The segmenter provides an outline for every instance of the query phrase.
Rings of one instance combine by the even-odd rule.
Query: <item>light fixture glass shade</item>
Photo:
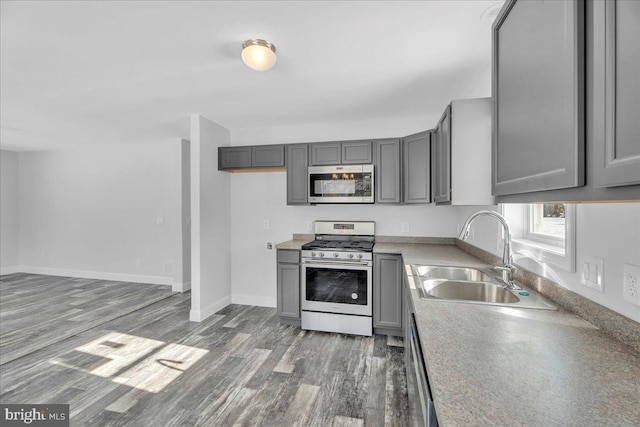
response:
[[[265,71],[271,69],[275,64],[277,59],[276,56],[276,49],[274,45],[267,41],[259,39],[252,39],[244,42],[242,46],[242,58],[244,63],[250,68],[257,71]]]

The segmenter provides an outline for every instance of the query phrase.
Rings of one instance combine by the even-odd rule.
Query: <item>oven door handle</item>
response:
[[[361,267],[371,267],[370,262],[360,262],[354,261],[356,262],[344,261],[328,261],[306,260],[302,260],[302,264],[309,266],[317,265],[321,267],[325,266],[338,265],[352,266]]]

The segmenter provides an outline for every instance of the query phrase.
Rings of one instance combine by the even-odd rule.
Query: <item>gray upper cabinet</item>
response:
[[[342,152],[341,161],[342,159],[342,164],[369,164],[373,163],[372,148],[372,141],[368,140],[364,141],[352,141],[342,142],[341,146]]]
[[[594,117],[597,128],[596,135],[603,135],[603,146],[594,148],[593,183],[595,187],[605,187],[640,184],[640,24],[640,1],[593,1],[593,20],[592,24],[594,57],[593,70],[594,79],[593,84],[595,103],[599,113]]]
[[[401,183],[402,160],[401,153],[401,139],[383,139],[374,142],[375,150],[375,173],[376,203],[383,204],[398,204],[402,202]]]
[[[224,169],[245,168],[251,168],[251,159],[252,155],[250,146],[245,146],[241,147],[218,147],[218,169],[220,170]]]
[[[432,169],[433,167],[432,176],[433,200],[438,204],[451,204],[451,104],[445,110],[439,122],[435,132],[435,136],[432,141]]]
[[[494,105],[493,176],[493,195],[504,195],[581,186],[585,184],[584,89],[584,1],[508,0],[493,24],[493,95]]]
[[[309,165],[313,166],[351,164],[369,164],[373,163],[373,145],[371,140],[364,140],[360,141],[328,142],[314,143],[310,144],[310,154]]]
[[[389,254],[374,254],[374,265],[375,273],[373,277],[373,328],[393,329],[397,335],[402,335],[402,314],[403,308],[402,293],[402,283],[403,275],[401,255]]]
[[[300,318],[300,267],[299,263],[300,257],[300,251],[292,250],[277,250],[277,313],[281,320],[287,320],[299,322]]]
[[[251,166],[255,168],[268,167],[285,167],[285,152],[284,145],[271,145],[269,146],[251,146],[252,163]]]
[[[324,142],[320,143],[316,143],[310,144],[310,166],[331,165],[337,165],[341,164],[342,158],[341,156],[342,152],[342,147],[340,142]]]
[[[404,203],[409,204],[423,204],[431,202],[431,176],[431,162],[430,131],[425,131],[403,138],[404,168],[403,178],[404,196]]]
[[[231,147],[227,146],[218,148],[218,169],[223,170],[246,169],[244,170],[259,169],[284,168],[285,164],[285,150],[284,145],[269,145],[251,146]]]
[[[478,98],[474,99],[454,100],[446,108],[432,136],[432,189],[433,199],[436,204],[455,205],[491,205],[495,203],[491,190],[491,129],[492,105],[491,98]]]
[[[304,205],[308,204],[308,179],[307,175],[308,157],[308,144],[292,144],[286,146],[287,152],[287,205]]]

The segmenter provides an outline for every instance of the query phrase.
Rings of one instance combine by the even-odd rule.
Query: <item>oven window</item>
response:
[[[354,270],[332,269],[306,267],[306,300],[309,301],[346,304],[362,305],[367,306],[367,276],[368,272],[365,270]]]

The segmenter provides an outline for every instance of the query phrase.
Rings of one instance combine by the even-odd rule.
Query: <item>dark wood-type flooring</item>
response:
[[[282,426],[298,425],[305,426],[404,426],[408,424],[408,409],[404,371],[402,340],[383,336],[361,337],[306,331],[294,327],[279,325],[275,308],[231,305],[200,323],[189,322],[190,294],[177,294],[8,363],[0,367],[0,403],[70,403],[71,424],[79,426],[232,426],[239,425]]]
[[[87,330],[170,296],[172,292],[169,286],[86,279],[17,273],[0,276],[0,365],[16,359],[53,343]]]

